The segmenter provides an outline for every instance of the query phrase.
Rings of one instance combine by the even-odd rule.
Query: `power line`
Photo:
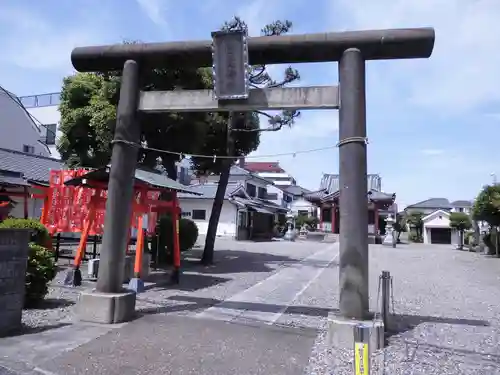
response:
[[[122,143],[137,147],[142,150],[152,151],[165,154],[176,155],[182,158],[187,156],[199,158],[216,159],[233,159],[244,156],[213,155],[209,155],[195,154],[183,152],[170,151],[149,147],[143,146],[136,143],[123,140],[114,140],[110,143]],[[337,145],[303,150],[298,150],[293,152],[270,154],[265,155],[245,156],[244,155],[245,159],[272,158],[277,157],[288,156],[292,156],[294,157],[299,154],[304,154],[328,150],[337,148]]]

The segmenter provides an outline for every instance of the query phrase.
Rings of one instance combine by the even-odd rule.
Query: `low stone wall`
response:
[[[0,229],[0,336],[6,335],[21,328],[22,311],[24,303],[25,289],[25,277],[29,250],[28,246],[30,237],[30,231],[23,229]]]

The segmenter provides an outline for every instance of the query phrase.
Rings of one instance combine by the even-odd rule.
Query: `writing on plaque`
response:
[[[212,33],[213,43],[213,61],[214,89],[216,100],[244,99],[248,98],[249,90],[247,78],[248,72],[248,48],[246,42],[246,31],[243,30],[239,31],[221,31]]]

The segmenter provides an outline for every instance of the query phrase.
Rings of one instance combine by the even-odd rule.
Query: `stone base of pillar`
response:
[[[131,279],[128,285],[128,289],[135,291],[137,294],[141,293],[145,291],[145,286],[144,281],[140,278],[135,277]]]
[[[136,292],[124,289],[121,293],[101,293],[94,290],[89,290],[81,293],[76,306],[76,315],[79,320],[87,322],[106,324],[115,324],[129,321],[135,317]]]
[[[385,246],[396,247],[396,242],[393,233],[390,233],[386,234],[383,240],[382,246],[383,245]]]
[[[64,285],[69,286],[81,286],[82,284],[82,279],[81,270],[78,268],[72,268],[67,271],[64,281]]]
[[[328,325],[327,340],[329,347],[352,350],[354,347],[354,327],[361,324],[368,328],[369,332],[369,349],[371,353],[384,347],[385,345],[384,323],[381,321],[364,321],[343,318],[331,312],[328,317]]]

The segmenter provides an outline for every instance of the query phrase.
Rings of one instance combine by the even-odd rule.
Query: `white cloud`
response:
[[[142,10],[152,22],[159,26],[163,27],[166,26],[166,21],[164,17],[169,4],[169,0],[136,0],[138,4]]]
[[[29,69],[48,69],[57,70],[66,69],[70,70],[71,65],[70,60],[71,51],[74,47],[91,44],[101,40],[102,36],[96,28],[87,26],[83,28],[67,28],[62,32],[58,25],[51,22],[40,15],[32,12],[29,8],[18,8],[2,6],[0,10],[0,22],[5,30],[9,30],[8,34],[0,35],[0,45],[3,51],[0,55],[0,61],[6,63]]]
[[[400,90],[405,87],[409,88],[411,103],[441,111],[454,112],[474,110],[489,102],[500,101],[500,91],[497,86],[500,79],[500,49],[496,48],[500,40],[500,2],[496,0],[373,0],[339,0],[334,7],[332,17],[333,23],[340,19],[346,19],[350,29],[358,28],[362,29],[433,26],[436,30],[436,41],[433,55],[429,60],[405,62],[389,62],[390,70],[384,78],[388,85],[392,85],[393,90]]]

